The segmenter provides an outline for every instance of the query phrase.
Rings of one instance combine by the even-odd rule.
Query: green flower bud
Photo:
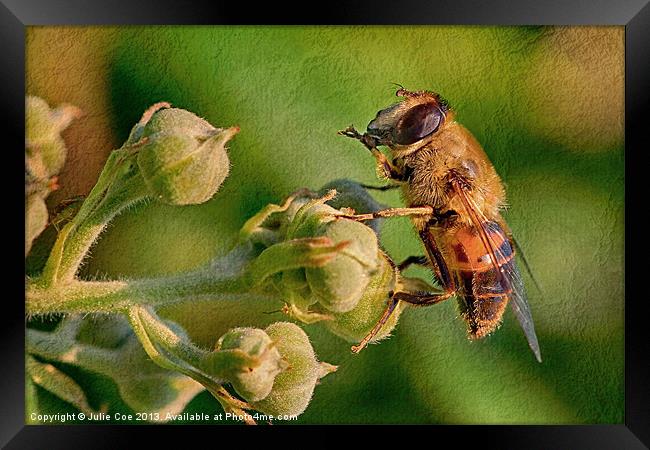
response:
[[[45,180],[60,172],[66,158],[66,148],[60,134],[70,123],[73,119],[80,116],[80,110],[72,105],[64,104],[55,109],[51,109],[43,99],[33,96],[26,96],[26,166],[28,173],[37,179]]]
[[[330,191],[320,199],[315,193],[305,190],[300,190],[290,196],[280,205],[269,205],[248,221],[242,229],[241,236],[265,247],[261,256],[264,262],[260,267],[267,269],[275,264],[279,267],[285,262],[288,268],[276,270],[278,275],[272,279],[288,306],[285,310],[292,317],[305,323],[311,323],[329,318],[329,312],[343,313],[353,309],[363,294],[378,264],[378,238],[371,228],[360,222],[340,217],[344,213],[325,203],[335,197],[337,191]],[[290,263],[293,249],[302,263],[298,266]],[[276,257],[269,260],[271,252]],[[314,256],[308,255],[311,250]]]
[[[248,240],[253,243],[262,245],[267,248],[286,239],[288,229],[298,211],[312,198],[305,194],[298,192],[286,198],[282,205],[269,204],[246,222],[240,231],[240,237],[244,240]]]
[[[311,290],[306,278],[305,271],[300,269],[293,270],[290,270],[283,272],[280,282],[284,292],[296,294],[294,302],[298,307],[306,309],[318,301],[318,299],[311,295]]]
[[[46,227],[48,220],[48,213],[46,205],[42,197],[37,194],[32,194],[27,197],[26,204],[25,256],[29,253],[34,239],[39,236]]]
[[[164,369],[155,364],[143,349],[141,343],[132,335],[116,353],[116,357],[112,360],[113,368],[108,373],[118,386],[120,395],[124,402],[135,411],[160,413],[163,419],[167,413],[176,414],[180,413],[195,396],[204,389],[202,385],[190,378],[177,372]]]
[[[360,214],[376,212],[386,207],[375,200],[368,192],[368,191],[358,183],[348,179],[337,179],[325,185],[319,192],[320,195],[324,195],[334,188],[338,194],[331,200],[327,201],[327,204],[337,209],[346,208],[351,208]],[[375,219],[365,222],[366,225],[371,227],[376,233],[379,233],[381,224],[384,219]]]
[[[342,213],[331,206],[325,204],[326,200],[335,196],[332,193],[320,199],[305,203],[291,218],[291,222],[287,229],[287,239],[321,236],[324,231],[324,227],[327,223],[335,221],[337,216]]]
[[[354,308],[368,285],[371,275],[375,272],[378,262],[378,243],[376,234],[369,228],[358,222],[345,219],[342,219],[327,223],[324,228],[324,234],[335,242],[350,241],[349,245],[340,252],[332,261],[321,267],[309,268],[305,269],[306,277],[313,293],[327,310],[334,312],[346,312]]]
[[[308,337],[302,329],[294,324],[286,322],[279,322],[271,325],[265,329],[266,333],[275,343],[278,350],[288,364],[287,368],[276,376],[271,392],[263,400],[251,402],[252,407],[263,413],[276,416],[285,415],[299,415],[306,409],[312,397],[314,389],[319,379],[336,370],[336,367],[326,363],[322,363],[317,360]]]
[[[234,370],[230,378],[231,383],[238,394],[250,402],[259,401],[268,396],[272,389],[276,375],[286,368],[286,364],[271,338],[263,330],[252,328],[238,328],[231,330],[220,338],[215,349],[219,351],[238,350],[259,361],[255,367],[245,367]]]
[[[332,314],[333,319],[322,322],[325,327],[334,334],[345,339],[350,342],[359,342],[373,329],[382,316],[388,304],[389,298],[389,293],[396,289],[396,274],[395,270],[388,260],[386,254],[380,253],[378,270],[372,277],[361,298],[354,308],[350,312]],[[390,317],[371,342],[376,342],[388,336],[396,325],[402,312],[406,306],[405,302],[400,302]]]
[[[143,114],[138,122],[134,126],[131,131],[127,140],[123,145],[123,147],[133,146],[142,140],[144,129],[147,124],[151,119],[154,114],[158,111],[164,108],[171,108],[171,104],[164,102],[158,102],[149,107]]]
[[[138,150],[137,162],[146,184],[152,195],[165,203],[177,205],[198,204],[209,200],[217,191],[229,173],[229,161],[225,145],[239,130],[239,127],[225,128],[216,128],[194,114],[182,109],[169,108],[146,112],[142,119],[134,128],[125,145],[137,145]]]
[[[267,243],[269,247],[281,242],[289,244],[314,240],[314,258],[312,263],[307,263],[301,268],[286,270],[275,278],[276,286],[283,294],[290,307],[287,311],[291,316],[306,323],[322,320],[327,317],[326,311],[343,312],[354,309],[377,265],[378,240],[375,233],[362,223],[338,217],[343,213],[324,203],[333,198],[337,192],[331,191],[320,199],[313,193],[305,190],[291,196],[281,205],[270,205],[246,223],[244,235],[255,242]],[[330,255],[318,261],[318,246],[329,245],[332,249]],[[326,310],[311,315],[312,306],[318,306]],[[304,247],[297,245],[297,249],[304,252]]]
[[[305,268],[306,279],[311,289],[312,293],[327,310],[337,312],[343,312],[351,310],[357,303],[369,281],[370,276],[377,267],[377,258],[378,244],[377,237],[371,229],[356,221],[345,219],[336,219],[340,212],[328,205],[319,203],[305,205],[296,215],[296,223],[288,238],[298,238],[322,236],[329,237],[334,243],[348,242],[347,246],[337,254],[333,260],[320,267]]]

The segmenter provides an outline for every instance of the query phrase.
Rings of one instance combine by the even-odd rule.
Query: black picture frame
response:
[[[488,448],[641,449],[650,446],[650,352],[645,331],[647,327],[646,296],[639,292],[644,279],[639,273],[644,264],[634,265],[643,255],[638,243],[644,239],[643,221],[634,219],[636,200],[642,198],[644,167],[631,161],[644,149],[650,96],[650,7],[648,0],[594,1],[590,4],[577,0],[494,0],[490,1],[450,0],[432,2],[400,1],[357,1],[339,5],[333,3],[295,8],[272,1],[258,7],[241,2],[150,0],[143,1],[109,0],[86,2],[82,0],[1,0],[0,5],[0,41],[2,48],[0,95],[0,118],[8,127],[4,154],[14,154],[15,159],[2,178],[8,185],[6,200],[19,199],[7,211],[7,217],[22,217],[24,206],[16,192],[19,185],[18,153],[10,147],[20,147],[24,134],[25,52],[25,27],[33,25],[201,24],[433,24],[540,25],[625,25],[625,115],[626,119],[625,260],[625,424],[572,426],[437,426],[424,430],[433,443],[456,442]],[[5,266],[4,284],[15,286],[16,293],[5,293],[4,308],[12,307],[11,313],[3,317],[1,330],[2,358],[0,377],[0,444],[12,449],[33,448],[126,448],[144,433],[159,440],[182,439],[213,439],[211,426],[26,426],[24,422],[24,310],[19,300],[24,293],[20,263]],[[21,240],[15,239],[8,261],[23,261]],[[8,219],[17,228],[24,227],[24,222]],[[258,434],[245,427],[237,427],[249,434]],[[381,438],[390,432],[374,433]]]

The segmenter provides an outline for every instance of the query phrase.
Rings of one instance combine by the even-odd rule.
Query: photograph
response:
[[[27,25],[25,39],[25,423],[33,425],[207,425],[422,424],[435,425],[622,425],[626,424],[625,227],[626,27],[615,25]]]

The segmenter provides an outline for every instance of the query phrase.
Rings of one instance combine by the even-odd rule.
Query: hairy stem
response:
[[[26,292],[26,308],[29,315],[56,313],[125,312],[131,307],[137,305],[158,306],[186,301],[247,297],[251,295],[282,300],[281,295],[265,282],[273,275],[279,272],[300,267],[314,267],[323,265],[330,261],[347,243],[334,244],[328,237],[297,239],[276,244],[259,253],[250,242],[240,244],[224,257],[215,259],[206,265],[191,271],[171,276],[134,280],[100,282],[74,280],[49,286],[38,279],[29,281]]]
[[[186,375],[201,383],[221,404],[226,411],[232,411],[239,414],[243,413],[243,409],[252,409],[248,404],[231,396],[221,385],[228,382],[233,372],[241,371],[242,363],[251,358],[240,351],[219,351],[209,352],[199,348],[181,338],[162,321],[150,307],[136,306],[129,309],[127,315],[134,331],[146,352],[154,362],[162,367],[177,371]],[[206,371],[204,362],[207,357],[211,357],[210,371]]]
[[[263,297],[267,294],[262,290],[252,292],[254,287],[249,281],[248,262],[256,255],[249,245],[241,245],[225,256],[195,270],[171,276],[132,280],[99,282],[75,280],[62,284],[51,286],[44,286],[39,279],[31,280],[28,284],[26,292],[26,311],[30,315],[57,313],[126,312],[130,306],[141,305],[158,306],[191,300],[238,298],[256,295]]]
[[[83,204],[80,210],[70,223],[66,225],[60,233],[53,247],[41,277],[41,283],[45,286],[52,286],[73,280],[87,252],[110,221],[128,207],[144,199],[148,196],[144,183],[137,171],[130,170],[128,165],[134,163],[128,160],[128,153],[124,150],[116,150],[110,156],[96,184]]]

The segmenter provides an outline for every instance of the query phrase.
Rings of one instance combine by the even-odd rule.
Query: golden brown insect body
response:
[[[442,255],[455,287],[461,313],[468,325],[469,337],[479,338],[489,334],[499,325],[508,300],[507,289],[498,282],[497,270],[492,263],[490,252],[486,248],[471,215],[452,185],[454,179],[470,198],[473,206],[481,212],[480,226],[488,228],[488,235],[498,247],[504,247],[502,255],[495,255],[500,270],[504,264],[510,264],[513,253],[505,234],[498,224],[502,220],[499,211],[505,200],[505,194],[501,180],[479,144],[464,127],[448,118],[428,143],[397,159],[402,167],[410,173],[409,181],[403,184],[403,194],[407,207],[430,205],[441,215],[454,211],[449,219],[431,221],[431,217],[413,216],[411,217],[428,250],[432,239]],[[433,264],[434,270],[440,270]]]
[[[427,261],[446,292],[440,293],[395,293],[385,316],[392,312],[391,306],[398,301],[405,301],[419,306],[435,304],[453,296],[457,298],[462,317],[467,322],[469,338],[482,338],[496,329],[501,322],[506,306],[510,302],[537,359],[542,360],[522,282],[514,258],[514,242],[500,213],[505,203],[505,192],[502,182],[481,146],[468,130],[454,120],[454,114],[437,94],[428,91],[412,92],[401,89],[396,94],[405,97],[403,101],[379,112],[362,136],[351,127],[340,133],[359,139],[376,156],[379,172],[401,184],[406,207],[375,216],[410,215],[427,251]],[[392,163],[376,148],[381,145],[389,147],[393,157]],[[370,336],[355,350],[359,350],[369,341]]]

